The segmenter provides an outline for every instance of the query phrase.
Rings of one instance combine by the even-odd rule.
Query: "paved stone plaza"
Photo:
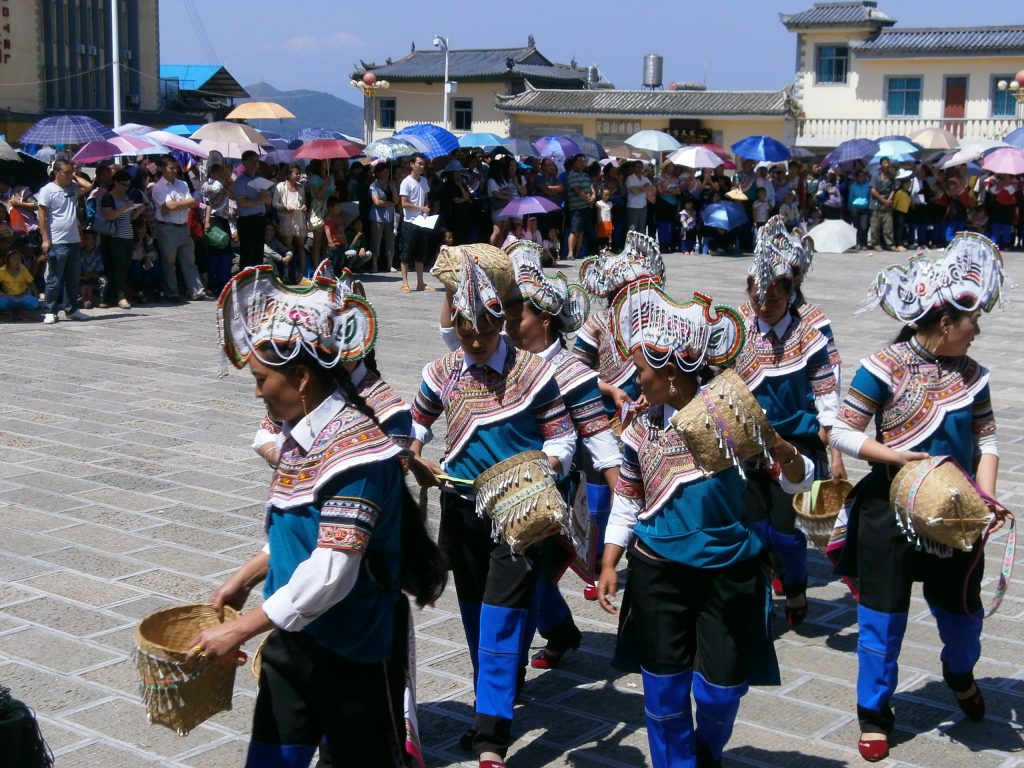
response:
[[[0,445],[0,681],[36,710],[59,768],[163,765],[208,768],[243,764],[256,684],[246,668],[238,673],[233,711],[221,714],[183,738],[146,722],[129,657],[136,621],[157,608],[206,599],[222,579],[260,547],[262,504],[271,470],[247,447],[262,411],[246,371],[220,378],[212,303],[94,313],[92,322],[5,326],[0,383],[4,387]],[[776,617],[783,686],[752,690],[743,703],[725,765],[832,768],[863,764],[855,749],[856,606],[819,556],[811,554],[811,610],[806,624],[792,632]],[[941,680],[936,627],[917,591],[902,657],[895,743],[888,766],[968,766],[980,768],[1024,767],[1024,588],[1018,580],[998,615],[987,622],[978,679],[988,701],[988,718],[978,725],[964,720]],[[557,670],[530,675],[516,719],[511,766],[641,766],[647,764],[640,677],[617,673],[610,667],[615,621],[581,597],[581,582],[570,574],[562,584],[584,634],[583,645]],[[431,766],[471,766],[456,740],[472,720],[471,670],[451,586],[436,607],[417,613],[421,734]],[[1018,324],[1024,289],[1009,310],[986,317],[972,353],[993,370],[992,390],[1001,436],[1000,498],[1024,513],[1024,352]],[[876,270],[892,255],[818,255],[806,292],[832,317],[848,381],[858,359],[893,337],[898,325],[880,312],[852,316]],[[401,295],[396,278],[370,278],[366,288],[381,317],[378,358],[386,379],[411,400],[424,362],[443,351],[435,330],[440,293]],[[668,256],[668,290],[681,301],[697,287],[726,302],[740,300],[748,259]],[[990,596],[1003,539],[988,548],[985,596]],[[1010,254],[1008,269],[1024,281],[1024,258]]]

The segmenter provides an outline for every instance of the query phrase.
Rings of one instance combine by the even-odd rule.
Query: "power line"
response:
[[[208,61],[212,63],[220,63],[215,50],[203,24],[202,19],[198,10],[195,5],[194,0],[185,0],[185,8],[190,17],[191,22],[198,41]]]

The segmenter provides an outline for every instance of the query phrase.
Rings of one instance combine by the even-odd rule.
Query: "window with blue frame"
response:
[[[848,46],[832,45],[818,45],[816,49],[816,82],[820,84],[841,84],[847,82],[849,58],[849,50]]]
[[[1010,90],[1000,90],[997,84],[1001,81],[1005,81],[1009,83],[1013,81],[1014,75],[997,75],[992,77],[991,84],[991,117],[1016,117],[1017,111],[1017,102]]]
[[[378,127],[382,129],[394,129],[396,125],[396,98],[381,98],[378,100],[379,110],[379,114]]]
[[[886,99],[888,116],[919,116],[922,88],[922,77],[889,77],[887,83],[887,92]]]

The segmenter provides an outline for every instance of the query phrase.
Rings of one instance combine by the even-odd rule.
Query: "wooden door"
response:
[[[965,108],[967,92],[967,76],[950,76],[945,78],[944,85],[944,107],[943,112],[944,128],[959,138],[963,138],[964,130],[963,119],[965,115]]]

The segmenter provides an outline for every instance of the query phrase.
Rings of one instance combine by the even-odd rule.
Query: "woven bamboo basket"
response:
[[[970,551],[993,519],[994,513],[959,466],[947,457],[940,456],[907,463],[897,474],[890,485],[890,502],[902,528],[907,532],[913,531],[928,542],[963,551]]]
[[[450,293],[455,290],[457,280],[460,274],[463,261],[463,253],[468,252],[475,263],[479,265],[488,276],[499,298],[505,301],[514,282],[514,274],[511,259],[505,252],[498,248],[484,243],[478,243],[451,247],[442,246],[431,272]]]
[[[230,710],[237,666],[216,660],[201,660],[195,666],[186,666],[185,661],[191,642],[201,630],[221,623],[211,605],[186,605],[158,611],[144,618],[136,628],[136,647],[134,658],[140,678],[140,692],[150,723],[166,726],[183,737],[198,725],[219,712]],[[224,612],[225,621],[235,618],[238,612],[226,606]]]
[[[700,388],[696,396],[670,419],[671,425],[679,432],[699,467],[707,474],[713,474],[741,462],[765,454],[775,440],[774,431],[759,404],[742,379],[734,370],[729,369],[716,376],[711,382]]]
[[[492,522],[492,535],[510,546],[514,553],[519,554],[541,540],[568,530],[568,511],[566,501],[556,486],[556,476],[548,461],[546,454],[540,451],[528,451],[500,462],[486,470],[474,482],[477,514],[489,517]]]
[[[812,509],[812,493],[799,493],[794,496],[792,502],[796,515],[796,525],[803,532],[814,547],[821,552],[825,552],[838,516],[853,485],[845,480],[832,479],[816,483],[817,493]]]

